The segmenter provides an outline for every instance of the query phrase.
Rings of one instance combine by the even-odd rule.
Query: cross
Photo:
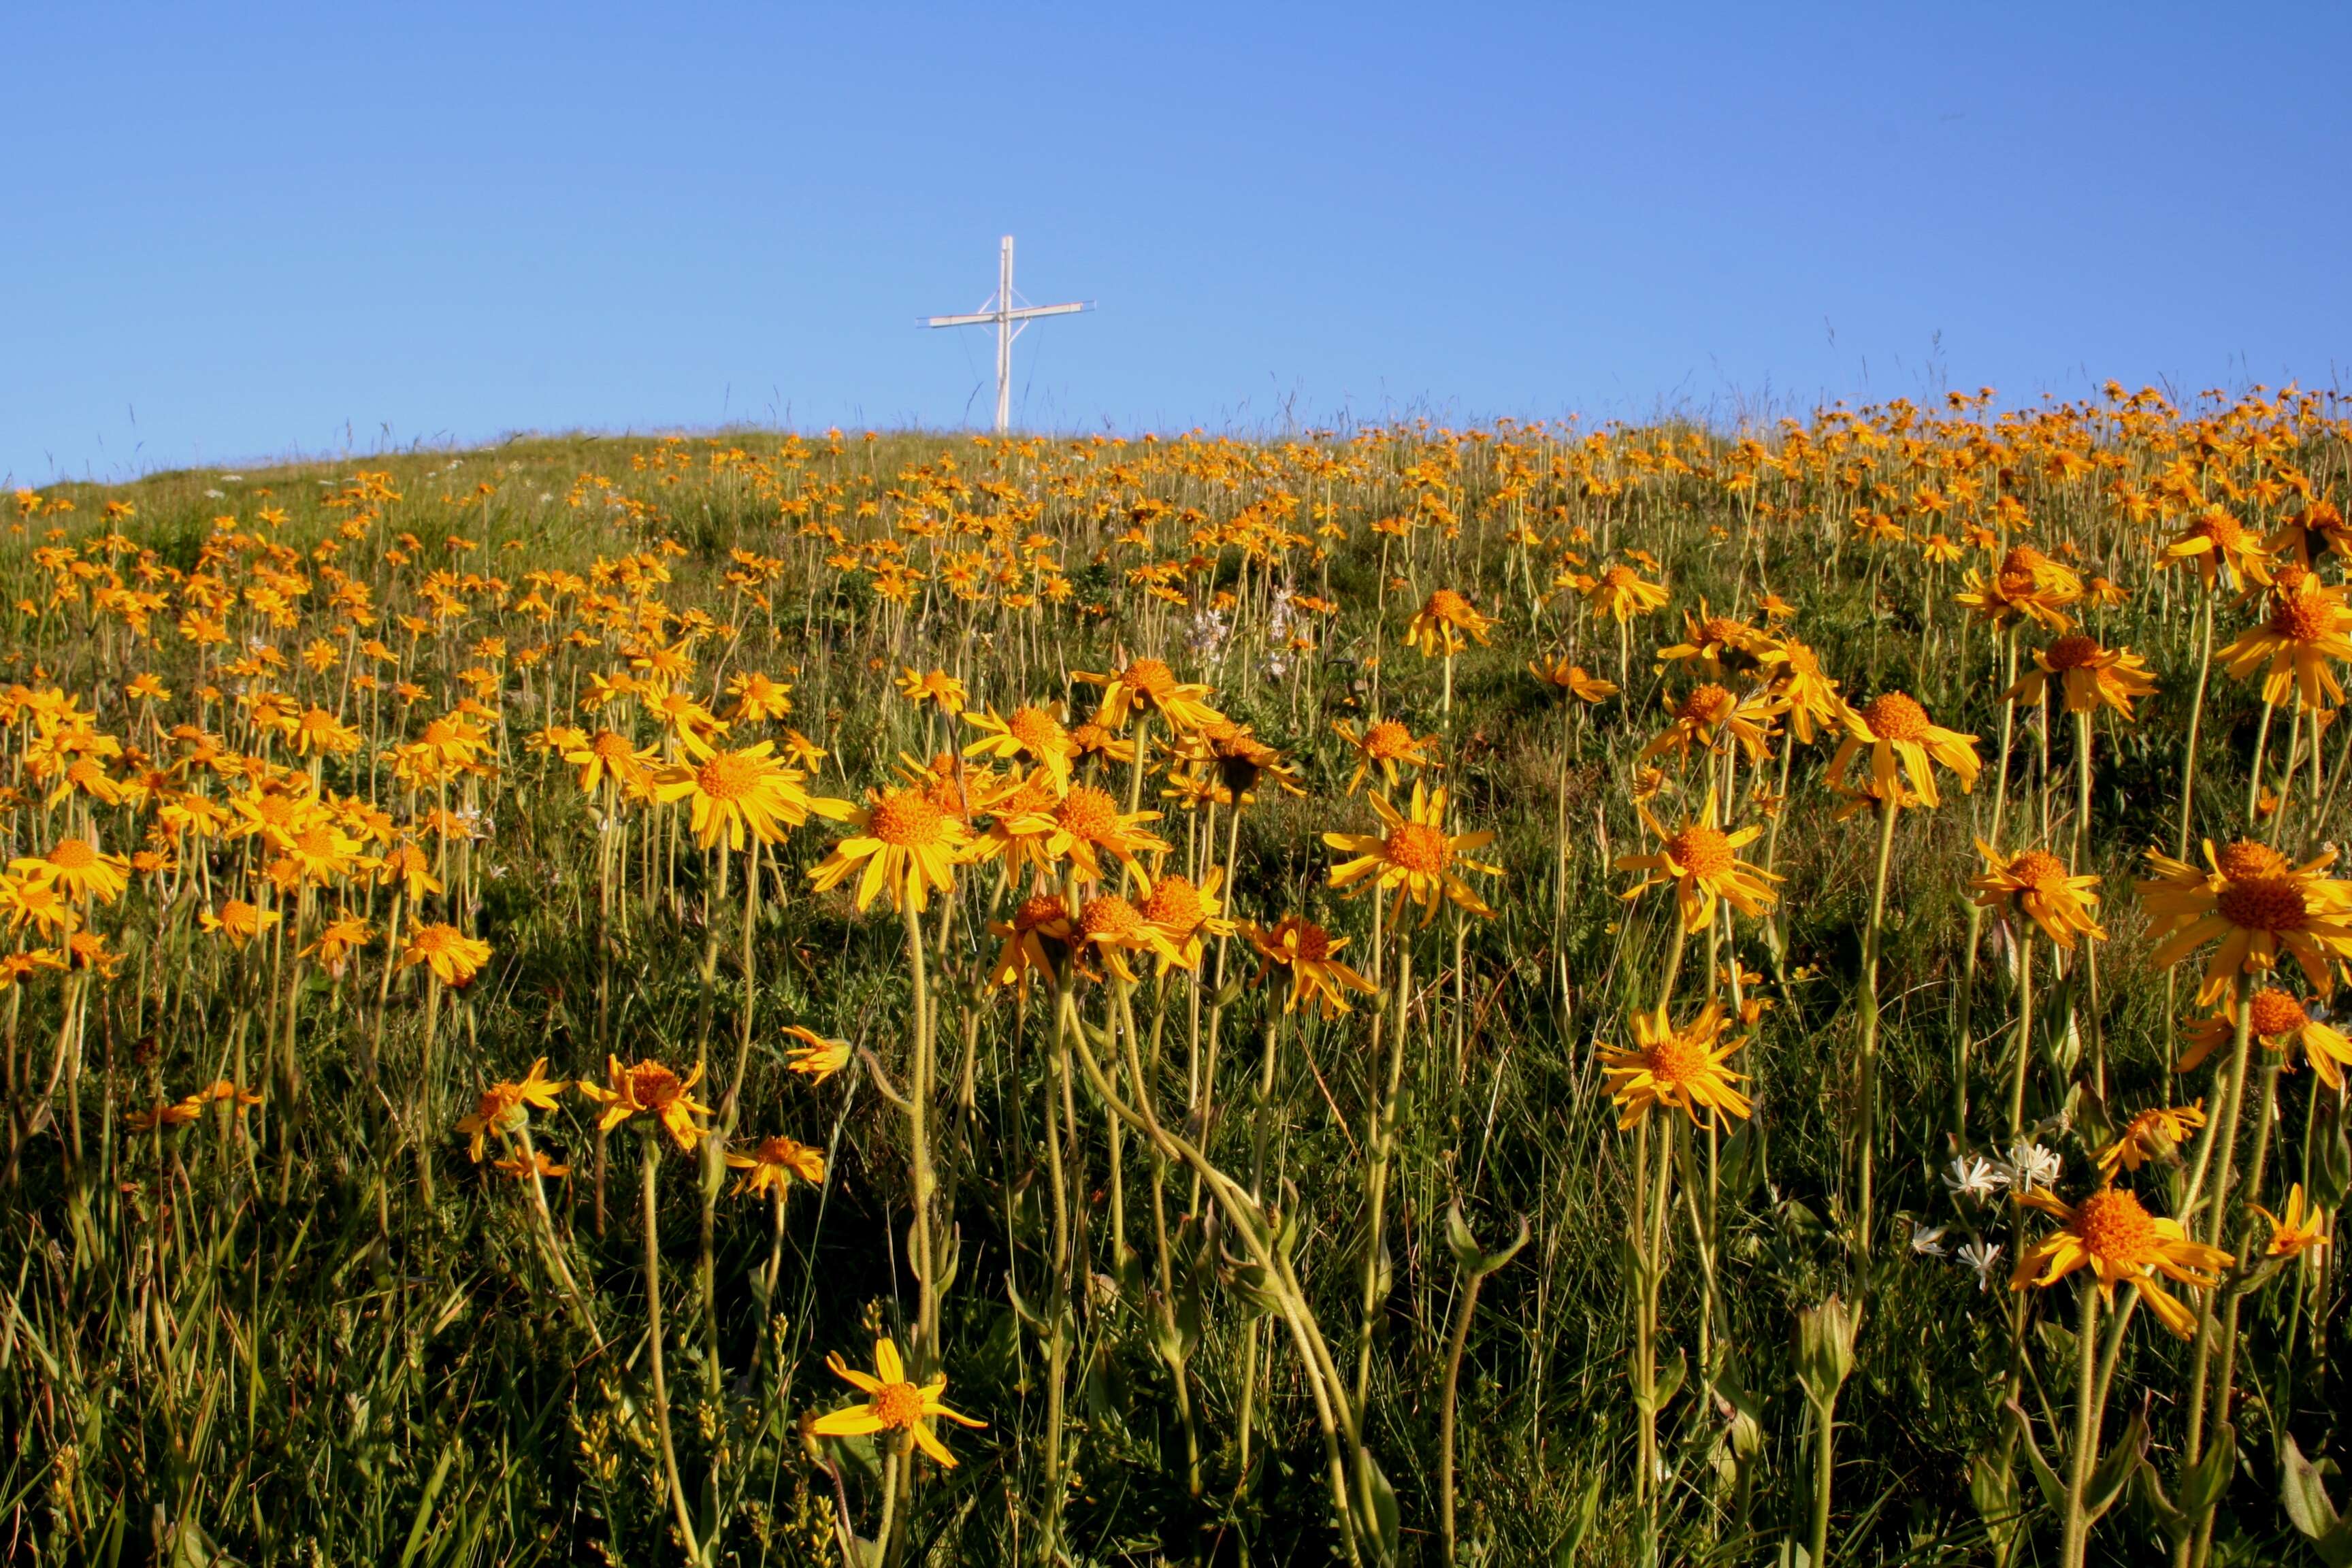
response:
[[[1013,237],[1007,235],[1001,238],[999,283],[996,292],[974,313],[927,317],[922,323],[930,329],[993,323],[996,330],[996,400],[994,427],[997,434],[1003,435],[1009,426],[1012,343],[1029,322],[1041,318],[1077,313],[1093,308],[1091,301],[1034,306],[1014,303],[1018,298],[1013,289]]]

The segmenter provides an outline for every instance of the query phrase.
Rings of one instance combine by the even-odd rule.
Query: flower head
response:
[[[2219,1283],[2219,1271],[2232,1266],[2231,1255],[2190,1240],[2178,1220],[2151,1215],[2130,1190],[2107,1186],[2071,1206],[2044,1190],[2021,1194],[2021,1202],[2058,1218],[2061,1226],[2021,1256],[2011,1277],[2011,1289],[2051,1286],[2075,1270],[2089,1268],[2102,1294],[2110,1298],[2116,1283],[2135,1282],[2152,1310],[2178,1336],[2188,1338],[2197,1321],[2190,1310],[2156,1282],[2158,1275],[2191,1286],[2211,1288]]]
[[[583,1079],[576,1084],[579,1093],[605,1106],[597,1126],[606,1131],[639,1115],[650,1118],[676,1142],[681,1150],[691,1151],[708,1130],[694,1119],[713,1114],[710,1107],[693,1099],[690,1092],[704,1074],[699,1065],[682,1080],[666,1064],[646,1058],[625,1068],[616,1057],[608,1057],[607,1084],[602,1087]]]
[[[1453,836],[1444,826],[1447,793],[1443,785],[1433,791],[1417,782],[1405,812],[1400,812],[1382,795],[1369,797],[1383,830],[1371,836],[1325,832],[1325,844],[1351,857],[1330,870],[1329,884],[1337,889],[1363,884],[1381,893],[1392,889],[1397,893],[1396,914],[1400,921],[1408,903],[1420,906],[1425,926],[1446,900],[1473,914],[1490,917],[1494,912],[1458,873],[1465,869],[1498,876],[1500,868],[1468,858],[1468,854],[1493,840],[1491,831]]]
[[[1747,1119],[1752,1109],[1738,1085],[1745,1077],[1727,1068],[1727,1058],[1747,1042],[1744,1037],[1718,1044],[1728,1021],[1718,1005],[1709,1002],[1689,1023],[1673,1026],[1663,1005],[1654,1012],[1637,1013],[1633,1018],[1635,1043],[1632,1048],[1602,1048],[1607,1089],[1621,1110],[1621,1129],[1634,1126],[1654,1108],[1685,1111],[1696,1125],[1704,1108],[1710,1124],[1718,1115]]]
[[[910,1441],[942,1467],[953,1468],[957,1461],[931,1429],[931,1418],[943,1418],[971,1428],[984,1428],[985,1423],[955,1412],[941,1402],[947,1379],[940,1374],[919,1385],[908,1380],[894,1342],[885,1337],[875,1343],[874,1371],[871,1374],[848,1367],[836,1353],[827,1356],[829,1369],[866,1395],[864,1402],[817,1418],[809,1427],[815,1435],[842,1436],[887,1433],[897,1441]]]

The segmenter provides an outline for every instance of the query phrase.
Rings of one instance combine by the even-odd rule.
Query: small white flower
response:
[[[1912,1226],[1910,1247],[1915,1254],[1930,1257],[1942,1257],[1947,1255],[1941,1239],[1946,1235],[1946,1226],[1924,1226],[1915,1221]]]
[[[203,493],[208,499],[217,500],[226,499],[226,492],[216,488],[207,488]]]
[[[1977,1273],[1980,1291],[1989,1289],[1993,1271],[2002,1249],[2000,1244],[1988,1244],[1979,1239],[1964,1245],[1958,1253],[1958,1260]]]
[[[1979,1156],[1960,1156],[1953,1160],[1944,1179],[1948,1187],[1955,1197],[1990,1198],[2008,1184],[2009,1174],[2004,1169]]]
[[[2015,1192],[2021,1196],[2040,1188],[2053,1188],[2063,1169],[2063,1159],[2057,1152],[2037,1142],[2021,1142],[2011,1148],[2007,1168],[2011,1183]]]
[[[244,475],[233,473],[224,473],[219,476],[219,479],[225,483],[235,483],[243,482]]]

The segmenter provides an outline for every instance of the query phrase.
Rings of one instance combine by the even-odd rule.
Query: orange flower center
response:
[[[2232,880],[2216,898],[2216,911],[2232,925],[2243,930],[2274,934],[2302,931],[2308,914],[2304,892],[2299,883],[2290,877],[2266,876]]]
[[[52,866],[61,870],[77,871],[88,869],[98,863],[99,856],[88,842],[76,838],[68,838],[59,842],[50,852],[47,858]]]
[[[1148,658],[1132,660],[1123,672],[1121,679],[1125,684],[1142,695],[1156,700],[1169,695],[1176,683],[1172,672],[1163,661]]]
[[[2258,991],[2251,1000],[2251,1030],[2257,1036],[2268,1037],[2284,1035],[2303,1027],[2308,1021],[2307,1014],[2298,1001],[2287,993],[2273,986]]]
[[[2045,660],[2053,670],[2064,670],[2091,667],[2104,651],[2093,637],[2077,634],[2063,637],[2053,642],[2044,654]]]
[[[1734,617],[1714,616],[1706,620],[1701,626],[1698,640],[1703,644],[1725,644],[1737,641],[1747,634],[1749,628]]]
[[[1294,920],[1286,927],[1290,947],[1297,961],[1318,963],[1328,960],[1331,949],[1331,939],[1328,931],[1312,922],[1302,920]]]
[[[1612,590],[1622,590],[1629,587],[1638,581],[1636,574],[1631,568],[1622,565],[1609,567],[1601,575],[1600,581],[1602,585]]]
[[[1399,721],[1385,720],[1372,725],[1364,734],[1363,748],[1366,754],[1375,759],[1398,759],[1407,757],[1413,752],[1413,738],[1406,726]]]
[[[1467,600],[1458,592],[1448,589],[1437,589],[1431,594],[1424,606],[1424,613],[1445,622],[1459,625],[1475,613]]]
[[[665,1065],[656,1062],[642,1062],[628,1069],[631,1100],[649,1110],[658,1111],[679,1098],[683,1089],[675,1073]]]
[[[937,844],[942,837],[946,816],[940,807],[920,792],[912,789],[889,791],[869,811],[868,832],[887,845],[903,848],[927,847]]]
[[[1664,847],[1667,854],[1690,875],[1696,878],[1719,878],[1729,871],[1735,862],[1734,851],[1725,832],[1706,824],[1694,824],[1669,839]]]
[[[1013,923],[1017,931],[1028,931],[1066,917],[1067,910],[1064,900],[1058,895],[1045,894],[1030,897],[1021,905],[1015,914]]]
[[[1685,1089],[1700,1078],[1707,1066],[1708,1053],[1702,1044],[1684,1033],[1671,1033],[1649,1047],[1644,1054],[1644,1061],[1652,1076],[1663,1086],[1678,1089]]]
[[[1915,742],[1924,740],[1930,726],[1927,713],[1917,701],[1898,690],[1881,694],[1864,708],[1862,717],[1872,731],[1884,740]]]
[[[2308,568],[2291,561],[2276,568],[2273,574],[2273,589],[2282,597],[2294,597],[2302,592],[2305,584],[2313,579],[2313,574]]]
[[[1033,754],[1042,757],[1057,753],[1065,747],[1065,730],[1050,711],[1038,707],[1024,707],[1015,710],[1006,721],[1007,731]]]
[[[2225,551],[2243,550],[2249,542],[2249,537],[2243,527],[2232,516],[2216,510],[2201,516],[2190,529],[2191,535],[2206,539]]]
[[[2268,629],[2276,637],[2288,641],[2305,644],[2315,643],[2329,636],[2334,629],[2333,607],[2327,601],[2308,595],[2296,595],[2282,602],[2270,619]]]
[[[2112,1266],[2133,1268],[2142,1265],[2154,1250],[2156,1237],[2154,1220],[2129,1191],[2109,1188],[2091,1194],[2076,1210],[2073,1227],[2084,1247],[2097,1260]]]
[[[2068,875],[2065,864],[2051,854],[2038,850],[2029,850],[2021,853],[2011,861],[2007,869],[2011,878],[2034,891],[2052,892],[2063,890]]]
[[[1168,875],[1155,883],[1142,908],[1144,917],[1178,936],[1189,936],[1207,918],[1199,891],[1186,878]]]
[[[1731,692],[1719,685],[1709,683],[1696,688],[1685,697],[1675,717],[1686,721],[1712,724],[1721,723],[1736,708],[1736,700]]]
[[[589,749],[593,755],[608,763],[623,762],[633,757],[633,749],[625,737],[610,731],[600,731],[591,742]]]
[[[698,766],[695,773],[697,787],[700,793],[719,802],[731,804],[741,800],[755,793],[762,773],[755,759],[733,753],[719,752],[712,755]]]
[[[2016,574],[2031,577],[2049,568],[2053,563],[2045,554],[2034,547],[2021,545],[2011,549],[2003,556],[1998,570],[2004,578]]]
[[[1143,923],[1143,917],[1130,902],[1116,895],[1104,895],[1090,900],[1080,911],[1079,927],[1088,939],[1127,937],[1137,931]]]
[[[876,1417],[889,1428],[902,1430],[912,1428],[921,1417],[923,1402],[920,1387],[911,1383],[900,1382],[883,1384],[871,1397],[871,1407]]]
[[[1437,827],[1408,820],[1395,826],[1385,840],[1385,858],[1392,864],[1408,871],[1422,874],[1434,874],[1443,870],[1452,854],[1446,835]]]
[[[2232,842],[2221,850],[2216,858],[2216,866],[2224,878],[2233,879],[2276,875],[2286,868],[2288,862],[2279,851],[2257,841],[2239,840]]]
[[[1054,816],[1056,826],[1077,839],[1090,843],[1105,843],[1118,832],[1119,816],[1117,801],[1107,792],[1088,785],[1072,789]]]

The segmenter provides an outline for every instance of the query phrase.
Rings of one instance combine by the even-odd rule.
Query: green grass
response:
[[[1438,1563],[1437,1434],[1448,1335],[1463,1285],[1444,1232],[1449,1204],[1487,1248],[1526,1220],[1529,1241],[1483,1284],[1459,1386],[1460,1541],[1465,1561],[1637,1562],[1627,1245],[1630,1141],[1602,1088],[1598,1051],[1653,999],[1667,947],[1664,893],[1625,902],[1605,857],[1644,847],[1628,790],[1661,695],[1689,684],[1653,671],[1654,647],[1680,639],[1683,610],[1751,612],[1768,587],[1795,605],[1794,629],[1855,700],[1900,686],[1991,759],[2000,728],[1990,636],[1961,622],[1958,571],[1849,536],[1856,498],[1883,508],[1923,480],[1895,450],[1857,451],[1864,489],[1769,478],[1755,496],[1693,473],[1628,480],[1613,501],[1584,493],[1577,447],[1430,435],[1291,448],[1040,443],[1012,452],[931,436],[824,444],[746,430],[719,439],[511,442],[486,450],[67,487],[0,554],[5,598],[35,600],[0,641],[7,679],[77,692],[102,729],[153,751],[120,688],[138,670],[173,691],[166,722],[194,717],[195,650],[173,630],[178,596],[139,644],[76,604],[39,609],[41,530],[95,538],[109,500],[131,542],[183,573],[223,514],[301,552],[353,510],[330,507],[358,468],[392,476],[339,565],[373,586],[404,674],[431,689],[407,729],[459,696],[476,636],[559,641],[517,672],[469,920],[494,957],[442,1019],[443,1072],[421,1125],[406,1125],[427,996],[413,973],[392,984],[380,1074],[363,1064],[383,954],[300,983],[299,1101],[263,1067],[262,1021],[278,1019],[284,958],[239,960],[150,881],[101,912],[121,976],[92,990],[69,1155],[64,1090],[44,1096],[67,991],[54,977],[8,994],[11,1184],[0,1189],[0,1556],[34,1563],[677,1562],[652,1414],[635,1130],[615,1133],[601,1230],[593,1221],[593,1106],[572,1095],[536,1122],[556,1229],[604,1344],[567,1307],[514,1184],[468,1162],[452,1128],[494,1079],[599,1078],[596,831],[570,769],[524,740],[616,653],[568,647],[510,606],[530,570],[585,571],[667,538],[682,547],[660,593],[719,626],[697,647],[709,700],[716,669],[793,670],[791,721],[833,752],[811,789],[845,798],[889,782],[935,726],[890,690],[901,667],[944,666],[971,684],[974,703],[1095,700],[1070,672],[1161,651],[1294,762],[1305,794],[1272,790],[1243,816],[1231,900],[1267,922],[1291,910],[1372,945],[1367,905],[1327,888],[1320,833],[1370,829],[1332,721],[1376,711],[1447,734],[1456,831],[1492,830],[1494,918],[1418,937],[1398,1156],[1382,1234],[1367,1441],[1395,1496],[1398,1553]],[[1804,1541],[1814,1476],[1796,1316],[1834,1293],[1863,1305],[1855,1363],[1838,1410],[1832,1543],[1837,1563],[2054,1560],[2058,1535],[2000,1410],[2012,1368],[2045,1447],[2072,1403],[2071,1290],[2034,1302],[2014,1362],[2006,1287],[2018,1226],[2000,1210],[1957,1210],[1941,1181],[1976,834],[1987,830],[1993,776],[1906,817],[1895,839],[1881,992],[1885,1096],[1875,1251],[1859,1248],[1844,1150],[1853,1122],[1855,1000],[1872,889],[1868,816],[1835,822],[1827,745],[1799,752],[1779,836],[1780,915],[1737,937],[1767,1008],[1736,1065],[1751,1076],[1758,1113],[1721,1151],[1721,1359],[1660,1415],[1663,1562],[1754,1563]],[[787,1022],[870,1048],[893,1084],[907,1081],[909,993],[898,921],[805,885],[836,830],[814,821],[772,856],[748,991],[735,961],[736,905],[705,906],[708,868],[687,841],[674,876],[632,874],[605,1037],[683,1068],[714,1018],[722,1078],[739,1019],[755,1007],[741,1134],[786,1133],[828,1152],[822,1190],[795,1189],[785,1210],[778,1289],[758,1287],[771,1252],[764,1205],[720,1196],[712,1292],[697,1283],[696,1163],[673,1151],[658,1187],[668,1386],[688,1503],[717,1562],[836,1562],[835,1467],[858,1530],[875,1529],[880,1476],[873,1442],[805,1437],[799,1424],[851,1394],[826,1354],[866,1366],[877,1334],[908,1342],[919,1290],[907,1265],[912,1150],[862,1063],[813,1089],[784,1069]],[[1082,1077],[1069,1189],[1076,1220],[1063,1549],[1071,1562],[1315,1563],[1342,1552],[1313,1405],[1244,1266],[1244,1247],[1177,1165],[1166,1172],[1169,1273],[1198,1337],[1186,1365],[1202,1495],[1190,1489],[1147,1194],[1150,1160],[1132,1133],[1121,1140],[1126,1221],[1136,1253],[1112,1257],[1105,1111]],[[914,1489],[900,1561],[1035,1561],[1042,1494],[1050,1205],[1051,992],[1022,1006],[989,993],[985,921],[1007,910],[991,868],[965,871],[935,998],[940,1233],[953,1239],[940,1363],[961,1463]],[[2106,1051],[2107,1100],[2061,1065],[2064,1028],[2045,1030],[2027,1115],[2086,1189],[2105,1130],[2199,1092],[2168,1082],[2167,986],[2129,889],[2141,850],[2169,849],[2197,650],[2194,580],[2151,571],[2150,529],[2126,522],[2099,489],[2017,460],[2035,541],[2072,542],[2134,595],[2097,629],[2147,657],[2163,689],[2126,725],[2102,721],[2094,863],[2109,931],[2102,992],[2071,998]],[[1363,1149],[1382,1065],[1370,1007],[1334,1024],[1298,1015],[1253,1101],[1268,993],[1225,997],[1211,1155],[1244,1175],[1262,1136],[1306,1297],[1351,1371],[1366,1242]],[[2293,1268],[2246,1302],[2240,1460],[2221,1504],[2217,1560],[2314,1562],[2278,1502],[2282,1441],[2340,1455],[2342,1270]],[[1118,538],[1147,498],[1164,504],[1155,553],[1182,560],[1194,530],[1289,496],[1296,535],[1272,573],[1342,606],[1279,677],[1247,617],[1215,648],[1188,647],[1189,614],[1144,597]],[[829,521],[853,540],[930,505],[1045,534],[1076,590],[1034,618],[939,595],[901,619],[797,531]],[[1629,690],[1570,726],[1524,670],[1538,652],[1618,676],[1615,636],[1549,590],[1533,625],[1514,521],[1656,556],[1674,604],[1635,629]],[[2142,1314],[2106,1410],[2110,1437],[2145,1404],[2151,1470],[2175,1486],[2190,1353]],[[2199,832],[2226,837],[2240,815],[2257,700],[2216,673],[2200,728]],[[1971,1148],[1989,1153],[2011,1005],[1990,921],[1975,978]],[[157,1138],[122,1127],[251,1053],[247,1081],[268,1081],[247,1137],[209,1123]],[[1400,636],[1423,594],[1460,588],[1498,619],[1442,688]],[[1182,1131],[1194,1008],[1219,996],[1181,978],[1137,992],[1143,1030],[1160,1043],[1160,1114]],[[2029,733],[2009,799],[2028,822],[2071,808],[2072,731]],[[1661,1362],[1696,1357],[1701,1279],[1685,1215],[1669,1227]],[[391,616],[419,613],[422,573],[497,573],[509,592],[474,595],[459,630],[414,639]],[[2343,1132],[2323,1115],[2305,1134],[2308,1071],[2289,1079],[2265,1203]],[[2092,1538],[2100,1560],[2146,1562],[2166,1551],[2146,1486],[2135,1487]],[[1990,1291],[1950,1259],[1914,1255],[1902,1215],[1964,1238],[1972,1222],[2006,1247]],[[1463,521],[1388,558],[1370,525],[1434,494]],[[2336,485],[2347,468],[2342,432],[2305,426],[2273,458]],[[12,855],[40,855],[67,822],[28,787],[5,819]],[[2108,437],[2118,474],[2145,480],[2174,457],[2178,426]],[[1229,546],[1180,586],[1254,595],[1270,569]],[[782,561],[772,615],[730,594],[730,549]],[[1244,1346],[1267,1345],[1245,1473],[1237,1463]],[[273,637],[289,654],[331,624],[322,584]],[[2338,797],[2292,808],[2290,839],[2341,839]],[[337,791],[396,797],[371,756],[329,763]],[[1970,1462],[2008,1475],[2021,1521],[1971,1496]],[[131,848],[152,816],[98,810],[109,849]],[[276,678],[334,707],[340,672]],[[1318,561],[1307,539],[1328,508],[1348,536]],[[1675,1011],[1709,984],[1695,937]],[[2140,1182],[2163,1213],[2179,1198],[2178,1168]],[[720,962],[708,999],[697,962],[716,920]],[[1191,825],[1170,805],[1158,827],[1186,860]],[[423,1198],[415,1140],[429,1138],[439,1181]],[[1435,490],[1406,466],[1452,455]],[[1089,1025],[1105,1023],[1098,986],[1080,988]]]

